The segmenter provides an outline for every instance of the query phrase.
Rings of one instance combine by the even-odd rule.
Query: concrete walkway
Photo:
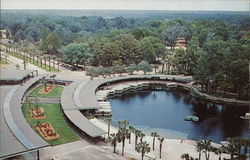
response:
[[[93,145],[84,140],[80,140],[82,141],[78,141],[61,145],[47,148],[40,151],[40,159],[43,160],[52,160],[50,159],[57,160],[81,160],[79,159],[86,160],[125,160],[130,158],[116,154],[114,154],[111,150],[110,151],[111,147],[104,145]],[[107,149],[107,147],[110,148],[110,149]]]
[[[29,63],[26,65],[26,69],[29,70],[38,70],[38,73],[44,75],[44,74],[48,74],[48,72],[32,64]],[[12,56],[8,55],[8,61],[12,62],[12,63],[17,64],[21,67],[19,68],[23,70],[24,69],[23,60],[21,60]],[[1,53],[5,55],[7,53],[3,52]],[[10,67],[15,68],[15,65]],[[11,65],[7,66],[8,67]]]
[[[38,98],[38,102],[40,103],[51,104],[56,104],[60,103],[60,98]]]

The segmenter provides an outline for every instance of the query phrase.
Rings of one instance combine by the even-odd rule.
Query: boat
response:
[[[191,121],[192,120],[192,116],[187,116],[183,119],[186,121]]]
[[[249,120],[250,118],[250,113],[246,113],[245,116],[240,116],[241,119]]]
[[[198,122],[199,121],[199,117],[195,116],[186,116],[184,119],[184,120],[189,121]]]
[[[192,116],[192,121],[197,122],[199,121],[199,117],[195,116]]]

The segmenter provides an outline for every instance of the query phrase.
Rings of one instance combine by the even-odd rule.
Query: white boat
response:
[[[246,113],[245,116],[240,116],[240,118],[247,120],[249,120],[250,118],[250,113]]]
[[[195,116],[193,116],[192,119],[192,121],[197,122],[199,121],[199,117]]]
[[[198,122],[199,121],[199,117],[195,116],[186,116],[184,119],[184,120],[189,121]]]
[[[192,119],[192,116],[186,116],[184,119],[184,120],[189,121],[193,120]]]

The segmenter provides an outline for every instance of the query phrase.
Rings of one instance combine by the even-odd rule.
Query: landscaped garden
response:
[[[38,104],[37,108],[41,109],[41,107],[44,111],[43,112],[45,118],[37,119],[33,118],[31,111],[35,109],[34,107],[30,107],[28,103],[25,103],[23,107],[23,112],[24,116],[32,128],[52,146],[66,143],[79,140],[80,138],[67,123],[64,119],[60,110],[60,104]],[[31,104],[31,106],[35,105],[37,104]]]
[[[63,90],[63,87],[59,85],[52,86],[54,85],[50,84],[46,84],[46,89],[45,90],[45,85],[43,84],[40,85],[40,86],[35,89],[31,92],[30,96],[39,97],[46,98],[50,97],[53,98],[60,97],[61,94]]]

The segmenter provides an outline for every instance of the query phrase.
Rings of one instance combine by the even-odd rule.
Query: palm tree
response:
[[[222,147],[218,148],[213,147],[212,151],[217,155],[219,155],[219,156],[218,160],[221,160],[221,155],[223,152],[223,148]]]
[[[36,65],[40,64],[39,63],[39,51],[35,50],[34,49],[34,53],[36,58],[35,57],[36,61]]]
[[[118,138],[116,134],[112,134],[108,137],[107,141],[110,142],[114,149],[113,152],[114,154],[116,152],[116,148],[118,140]]]
[[[49,71],[51,71],[51,62],[50,64],[51,60],[51,56],[49,54],[47,57],[48,59]]]
[[[189,153],[185,153],[181,155],[181,158],[185,160],[193,160],[195,159],[188,154]]]
[[[118,133],[117,134],[118,138],[118,142],[122,142],[122,155],[124,154],[125,140],[129,138],[129,130],[127,129],[127,125],[130,123],[126,120],[122,120],[124,121],[119,121],[117,122],[119,127]]]
[[[244,153],[245,157],[246,156],[248,147],[250,147],[250,140],[248,139],[244,139],[243,141]]]
[[[122,157],[124,154],[125,140],[129,138],[129,130],[127,128],[123,127],[124,128],[119,128],[117,135],[118,137],[118,142],[122,142]]]
[[[141,132],[139,138],[140,136],[140,142],[142,142],[142,141],[145,136],[145,134]]]
[[[7,64],[8,60],[8,56],[9,55],[5,54],[5,61]]]
[[[141,131],[136,129],[134,130],[135,138],[135,151],[136,149],[138,138],[139,136],[140,138],[141,132]]]
[[[140,142],[136,147],[136,151],[139,153],[141,153],[142,160],[143,160],[145,153],[146,153],[150,152],[150,148],[148,143],[145,141],[144,142]]]
[[[16,66],[16,70],[19,70],[20,69],[20,65],[18,64],[14,65]]]
[[[108,138],[110,134],[110,127],[112,120],[112,118],[108,118],[106,119],[108,123]]]
[[[159,67],[157,64],[152,65],[154,66],[155,73],[156,75],[157,70]]]
[[[232,160],[234,159],[234,155],[237,150],[237,149],[233,144],[229,143],[225,148],[224,146],[225,151],[230,154]]]
[[[58,71],[59,71],[60,64],[59,59],[57,59],[57,63]]]
[[[121,128],[126,128],[129,123],[127,120],[121,120],[123,121],[118,121],[117,123],[120,129]]]
[[[27,61],[26,60],[25,56],[23,56],[23,60],[24,70],[26,70]]]
[[[117,124],[120,129],[122,125],[122,123],[124,121],[117,121]]]
[[[243,143],[243,139],[240,137],[236,137],[234,138],[227,138],[227,141],[231,143],[231,144],[235,146],[236,150],[238,151],[238,155],[240,155],[241,151],[241,146]]]
[[[204,149],[204,152],[206,160],[209,160],[209,157],[211,149],[211,140],[204,140],[200,141],[200,146],[201,144],[200,148],[201,147],[203,151]]]
[[[43,57],[44,61],[45,69],[46,71],[46,61],[47,57],[45,56]]]
[[[45,92],[47,92],[47,85],[48,81],[44,78],[42,79],[41,80],[41,81],[43,84],[45,88]]]
[[[28,96],[25,101],[26,101],[27,105],[28,104],[30,110],[32,108],[32,104],[31,106],[33,100],[32,99],[30,96]]]
[[[40,58],[40,63],[41,69],[43,64],[42,62],[42,58]]]
[[[131,144],[131,134],[134,130],[135,128],[133,126],[129,126],[129,132],[130,130],[129,135],[129,144]]]
[[[49,77],[53,79],[53,85],[55,85],[56,81],[55,80],[56,74],[54,74]]]
[[[160,160],[161,158],[162,146],[162,144],[164,140],[163,136],[162,138],[160,137],[158,137],[158,139],[160,143],[160,150],[159,148],[160,154]]]
[[[196,149],[199,154],[199,156],[198,160],[202,159],[201,158],[201,153],[203,149],[203,147],[200,141],[195,143],[198,143],[196,145]]]
[[[35,102],[35,108],[38,109],[39,107],[39,101],[37,97],[34,97],[33,101]]]
[[[53,64],[54,69],[55,67],[55,62],[56,56],[54,55],[52,56]]]
[[[151,136],[153,137],[153,152],[154,150],[155,142],[155,138],[160,136],[159,135],[157,132],[151,132]]]
[[[181,159],[189,160],[189,154],[188,153],[184,153],[181,155]]]

